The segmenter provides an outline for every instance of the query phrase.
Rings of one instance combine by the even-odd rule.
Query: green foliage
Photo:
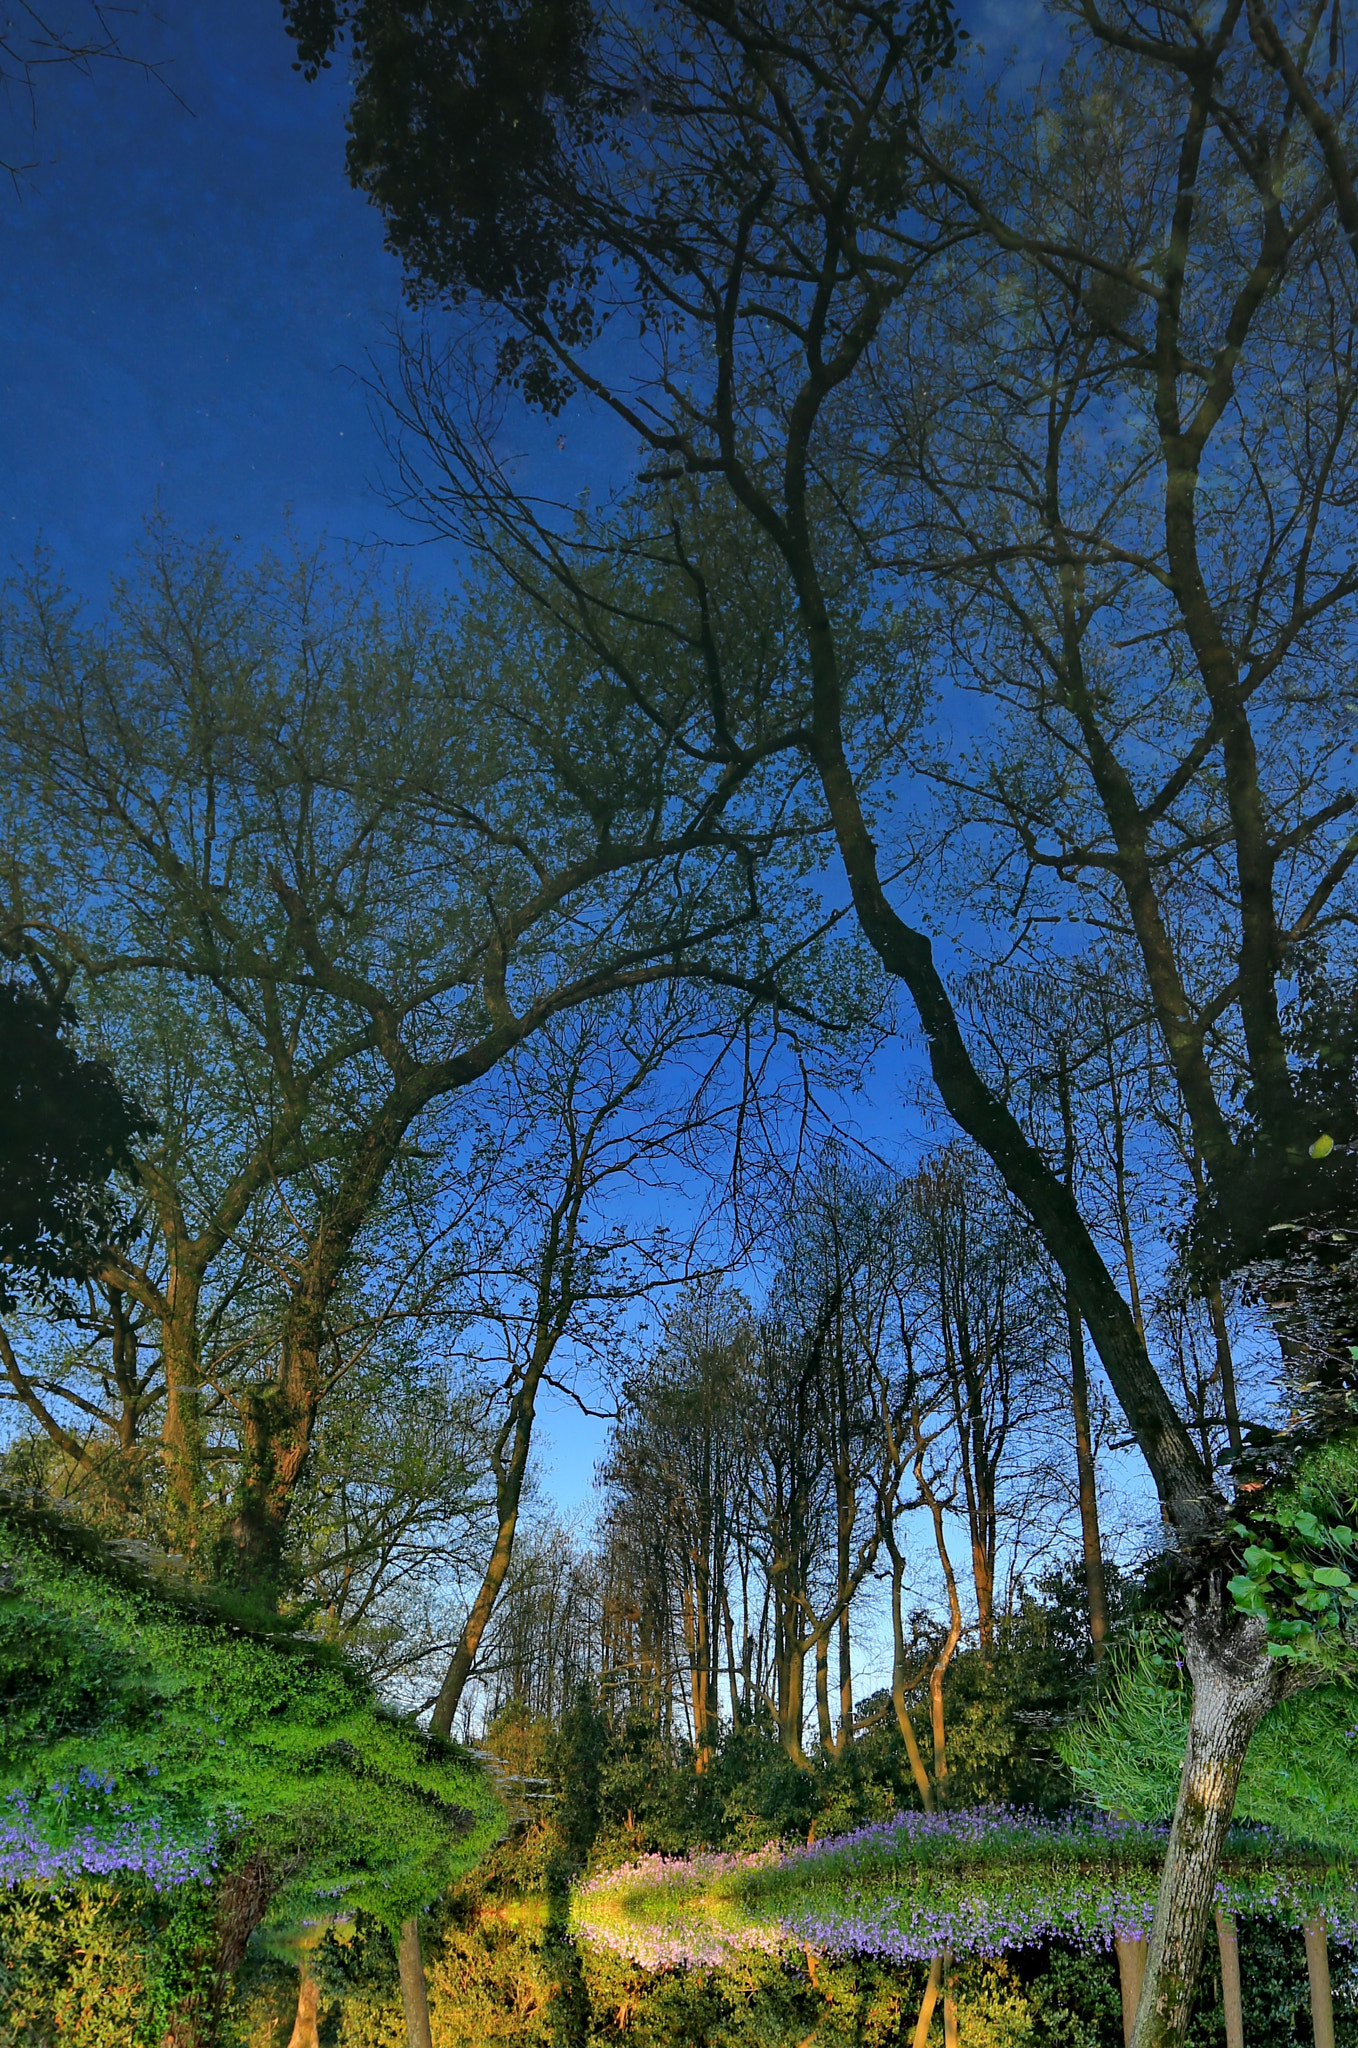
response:
[[[1099,1699],[1060,1738],[1060,1749],[1079,1791],[1105,1809],[1145,1820],[1164,1818],[1173,1812],[1187,1737],[1190,1700],[1188,1681],[1162,1642],[1145,1632],[1119,1662]],[[1291,1841],[1350,1852],[1358,1829],[1358,1687],[1337,1683],[1309,1688],[1282,1701],[1263,1718],[1247,1754],[1234,1809],[1239,1819],[1268,1824]]]
[[[12,1279],[16,1274],[49,1298],[56,1283],[90,1272],[119,1220],[118,1205],[107,1184],[112,1172],[129,1166],[132,1142],[155,1128],[148,1116],[122,1093],[110,1069],[99,1060],[82,1058],[58,1031],[75,1020],[69,1007],[45,1000],[36,990],[17,985],[0,986],[0,1278],[0,1311],[17,1305]]]
[[[158,1841],[215,1842],[219,1864],[263,1851],[281,1882],[273,1910],[279,1915],[334,1912],[338,1900],[394,1924],[434,1899],[491,1842],[503,1819],[499,1805],[476,1765],[380,1709],[360,1676],[337,1650],[255,1626],[203,1595],[175,1597],[37,1521],[0,1506],[0,1790],[24,1801],[42,1843],[55,1848],[86,1831],[99,1842],[129,1830]]]
[[[1244,1523],[1233,1523],[1234,1533],[1247,1539],[1243,1554],[1244,1570],[1229,1581],[1232,1598],[1241,1612],[1266,1618],[1269,1652],[1278,1658],[1316,1666],[1335,1673],[1358,1669],[1358,1536],[1353,1525],[1358,1518],[1358,1435],[1349,1432],[1306,1456],[1293,1479]]]
[[[696,1848],[754,1849],[772,1841],[820,1838],[918,1807],[918,1797],[889,1699],[881,1693],[860,1703],[855,1740],[842,1755],[815,1753],[808,1771],[794,1765],[779,1744],[767,1712],[739,1729],[725,1728],[705,1771],[696,1773],[691,1749],[639,1712],[595,1724],[603,1744],[598,1760],[598,1830],[590,1862],[595,1867],[653,1851],[676,1856]],[[957,1656],[948,1677],[949,1804],[1000,1802],[1043,1808],[1069,1805],[1073,1785],[1056,1743],[1057,1731],[1087,1698],[1092,1684],[1082,1580],[1055,1573],[1000,1627],[991,1657],[972,1649]],[[510,1707],[494,1740],[515,1768],[552,1775],[569,1798],[574,1769],[563,1753],[557,1760],[544,1725],[530,1725]],[[1115,1617],[1126,1622],[1136,1590],[1111,1571],[1110,1594]],[[918,1731],[926,1754],[930,1738],[921,1706]]]
[[[959,1652],[948,1672],[945,1692],[948,1766],[947,1805],[1012,1804],[1044,1811],[1068,1807],[1073,1789],[1057,1734],[1086,1705],[1097,1682],[1088,1633],[1088,1599],[1082,1566],[1074,1563],[1045,1574],[998,1623],[989,1654],[976,1644]],[[1110,1563],[1106,1572],[1109,1615],[1115,1633],[1132,1628],[1144,1596],[1138,1584]],[[918,1804],[892,1717],[883,1724],[881,1739],[894,1762],[901,1809]],[[931,1754],[927,1701],[921,1690],[912,1709],[922,1754]]]
[[[562,1940],[545,1881],[562,1854],[554,1825],[548,1820],[492,1850],[431,1913],[424,1941],[436,2043],[446,2048],[708,2048],[799,2048],[810,2038],[818,2048],[902,2048],[911,2038],[925,1973],[923,1964],[892,1965],[879,1959],[819,1956],[744,1954],[715,1969],[651,1971],[608,1949],[575,1950]],[[962,2048],[1121,2048],[1122,2034],[1116,1963],[1107,1950],[1080,1951],[1055,1943],[1010,1954],[1003,1963],[980,1959],[957,1966]],[[378,1923],[360,1915],[356,1927],[325,1936],[312,1959],[322,1993],[322,2041],[330,2048],[405,2048],[392,1940]],[[1241,1965],[1249,2048],[1301,2048],[1306,2041],[1307,1981],[1300,1935],[1263,1917],[1240,1924]],[[247,2048],[276,2048],[286,2033],[284,1987],[262,1977],[243,1992],[235,2036]],[[1193,2018],[1188,2048],[1221,2048],[1223,2033],[1219,1978],[1208,1955]],[[1358,2048],[1358,2014],[1350,1972],[1335,1968],[1337,2037],[1342,2048]],[[941,2048],[941,2008],[928,2047]]]
[[[548,1756],[558,1798],[557,1831],[564,1857],[573,1870],[585,1865],[598,1834],[602,1817],[603,1764],[609,1743],[609,1725],[588,1685],[582,1685],[563,1717]]]
[[[1046,1969],[1026,1987],[1033,2020],[1032,2038],[1035,2048],[1113,2048],[1122,2041],[1121,2000],[1115,1972],[1109,1968],[1107,1958],[1053,1946],[1048,1953]]]
[[[45,2048],[55,2038],[79,2048],[160,2048],[172,2016],[202,2003],[210,1993],[213,1924],[211,1891],[194,1883],[166,1895],[142,1879],[85,1882],[69,1889],[19,1888],[0,1895],[0,2036],[15,2048]]]

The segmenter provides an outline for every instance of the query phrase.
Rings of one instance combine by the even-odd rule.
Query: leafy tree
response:
[[[457,1240],[437,1217],[447,1182],[477,1171],[470,1094],[558,1019],[613,997],[670,984],[706,991],[717,1046],[778,993],[785,1022],[818,1012],[798,939],[768,947],[743,858],[711,812],[710,772],[698,762],[683,769],[684,795],[648,748],[621,686],[609,707],[578,692],[574,653],[511,602],[440,622],[409,606],[385,621],[360,593],[269,565],[245,575],[217,552],[198,559],[166,543],[102,628],[87,630],[41,582],[17,605],[5,643],[7,761],[34,831],[9,873],[8,931],[107,1001],[162,1072],[167,1111],[160,1146],[138,1152],[149,1255],[109,1260],[96,1278],[158,1328],[162,1377],[160,1442],[173,1540],[200,1555],[225,1542],[224,1566],[244,1582],[277,1586],[288,1515],[332,1370],[332,1341],[361,1280],[385,1281],[372,1226],[408,1209],[406,1271],[439,1292],[429,1253]],[[214,1430],[225,1408],[235,1439],[229,1514],[213,1525]],[[798,866],[793,819],[769,814],[765,839]],[[219,1318],[224,1373],[206,1351]],[[444,1145],[444,1190],[425,1166]],[[801,937],[819,943],[807,903]]]

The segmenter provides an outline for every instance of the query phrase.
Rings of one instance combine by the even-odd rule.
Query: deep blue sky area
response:
[[[125,47],[163,61],[163,85],[127,65],[98,64],[88,77],[53,67],[41,77],[33,131],[19,102],[8,107],[2,154],[30,165],[15,189],[0,183],[0,425],[6,557],[25,557],[43,540],[75,587],[96,596],[134,545],[155,506],[192,534],[212,528],[252,550],[286,531],[352,542],[409,535],[374,486],[382,464],[360,379],[402,308],[398,265],[383,249],[380,218],[345,180],[342,67],[309,86],[295,70],[278,0],[180,0],[158,23],[144,14],[127,22]]]
[[[165,0],[125,15],[124,47],[161,64],[161,84],[128,65],[96,64],[88,77],[63,67],[41,73],[33,130],[21,95],[0,106],[0,159],[29,165],[14,189],[0,177],[0,523],[6,564],[45,543],[76,590],[97,598],[156,508],[188,535],[213,529],[252,552],[293,530],[305,540],[408,545],[421,537],[385,500],[383,452],[362,382],[403,312],[399,265],[383,248],[380,217],[344,178],[344,62],[310,85],[296,71],[278,0]],[[534,480],[568,498],[627,452],[599,420],[586,424],[572,410],[534,438],[547,464]],[[1024,51],[1023,70],[1041,54],[1037,0],[985,0],[968,11],[976,37]],[[457,563],[441,545],[414,558],[423,581],[455,581]],[[60,21],[87,26],[86,0],[49,0]]]

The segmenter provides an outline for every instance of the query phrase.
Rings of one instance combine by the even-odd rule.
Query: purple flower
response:
[[[900,1961],[927,1959],[941,1949],[988,1956],[1054,1939],[1105,1949],[1118,1937],[1145,1938],[1152,1920],[1167,1829],[1084,1810],[1048,1817],[996,1805],[932,1816],[912,1811],[803,1848],[778,1845],[743,1854],[703,1852],[683,1858],[650,1855],[577,1886],[571,1918],[579,1933],[650,1967],[708,1967],[742,1949],[774,1949],[788,1942]],[[1232,1846],[1249,1861],[1226,1872],[1217,1888],[1218,1903],[1239,1913],[1264,1910],[1298,1925],[1316,1907],[1320,1872],[1277,1868],[1280,1844],[1267,1828],[1235,1830]],[[1336,1940],[1358,1939],[1358,1902],[1330,1874],[1323,1885],[1325,1911]]]
[[[216,1840],[207,1829],[169,1834],[160,1816],[135,1816],[129,1808],[118,1809],[97,1828],[93,1824],[60,1830],[59,1839],[33,1810],[31,1801],[17,1792],[0,1804],[0,1882],[7,1887],[34,1883],[58,1886],[84,1877],[126,1872],[143,1875],[159,1888],[211,1875]],[[98,1780],[98,1790],[109,1791],[113,1781]]]

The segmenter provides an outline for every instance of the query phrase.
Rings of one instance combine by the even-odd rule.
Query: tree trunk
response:
[[[977,1603],[977,1635],[982,1658],[988,1669],[994,1666],[994,1566],[986,1541],[972,1540],[973,1580]]]
[[[715,1751],[719,1730],[717,1631],[714,1627],[712,1589],[714,1576],[708,1552],[700,1550],[694,1561],[693,1610],[694,1617],[693,1680],[696,1768],[699,1773],[706,1772]],[[711,1517],[703,1516],[705,1528],[711,1529]]]
[[[1098,1515],[1097,1488],[1089,1413],[1088,1384],[1083,1321],[1076,1289],[1066,1280],[1065,1296],[1071,1375],[1072,1406],[1076,1444],[1078,1496],[1088,1600],[1090,1634],[1095,1662],[1102,1658],[1107,1631],[1107,1604]],[[1074,1200],[1076,1155],[1076,1130],[1071,1093],[1068,1048],[1063,1039],[1059,1047],[1058,1090],[1063,1126],[1063,1180]],[[1124,2025],[1129,2039],[1135,1999],[1128,2014],[1124,1998]]]
[[[786,1644],[778,1659],[778,1729],[781,1746],[797,1767],[808,1771],[810,1767],[803,1748],[804,1650],[799,1639]]]
[[[318,1986],[310,1971],[308,1960],[304,1957],[300,1965],[298,2000],[294,2026],[286,2048],[319,2048],[318,2017]]]
[[[425,1973],[421,1947],[418,1918],[412,1917],[402,1923],[398,1952],[399,1972],[408,2048],[432,2048],[432,2040]]]
[[[1215,1917],[1221,1972],[1226,2041],[1226,2048],[1244,2048],[1243,2016],[1237,1931],[1234,1915],[1217,1910]]]
[[[912,2041],[912,2048],[926,2048],[927,2037],[942,1982],[945,1958],[941,1951],[931,1958],[930,1968]]]
[[[1076,1447],[1078,1493],[1091,1640],[1095,1662],[1102,1658],[1107,1632],[1107,1605],[1098,1511],[1096,1478],[1089,1413],[1087,1376],[1082,1319],[1072,1289],[1065,1289],[1069,1336],[1073,1416]]]
[[[822,1630],[817,1636],[815,1646],[815,1691],[818,1728],[822,1753],[827,1756],[833,1753],[834,1745],[831,1715],[829,1702],[828,1639],[826,1632]]]
[[[957,2005],[952,1970],[951,1952],[945,1950],[943,1960],[944,2044],[944,2048],[959,2048],[959,2029]]]
[[[905,1563],[904,1556],[895,1546],[892,1538],[892,1597],[893,1652],[892,1701],[898,1728],[905,1745],[912,1775],[926,1812],[933,1812],[936,1804],[932,1784],[921,1753],[907,1704],[906,1662],[902,1604],[902,1593]]]
[[[1243,1444],[1232,1350],[1220,1279],[1214,1279],[1206,1292],[1213,1331],[1218,1367],[1222,1382],[1223,1406],[1230,1447],[1233,1454],[1238,1456]]]
[[[1147,1945],[1144,1938],[1121,1935],[1114,1938],[1119,1972],[1124,2044],[1124,2048],[1130,2047],[1145,1971]]]
[[[836,1744],[837,1753],[842,1754],[852,1745],[854,1712],[850,1630],[850,1607],[846,1604],[838,1622],[839,1679],[839,1723]]]
[[[1334,2048],[1335,2040],[1326,1924],[1323,1917],[1313,1917],[1305,1923],[1304,1934],[1310,1989],[1311,2014],[1315,2048]]]
[[[744,1715],[738,1680],[739,1669],[735,1655],[733,1619],[729,1601],[723,1592],[722,1620],[723,1634],[727,1661],[728,1691],[731,1713],[732,1729],[738,1731],[742,1726]],[[749,1653],[749,1639],[747,1635],[746,1640],[746,1657]],[[746,1689],[748,1695],[748,1679]]]
[[[1186,1622],[1182,1639],[1193,1688],[1186,1756],[1158,1894],[1132,2048],[1182,2048],[1213,1901],[1217,1870],[1247,1746],[1262,1715],[1282,1696],[1285,1675],[1276,1660],[1269,1658],[1262,1620],[1224,1617],[1216,1607],[1200,1607]]]
[[[204,1446],[201,1407],[201,1366],[197,1325],[199,1290],[197,1275],[174,1267],[170,1275],[160,1328],[166,1390],[161,1442],[167,1485],[167,1509],[172,1541],[177,1548],[192,1555],[199,1546],[202,1502]]]
[[[937,1797],[946,1805],[947,1758],[943,1687],[945,1676],[962,1635],[962,1617],[955,1576],[947,1546],[942,1507],[924,1473],[925,1438],[917,1409],[912,1417],[916,1446],[914,1470],[921,1497],[929,1508],[934,1531],[936,1549],[944,1576],[949,1608],[949,1628],[931,1669],[929,1686],[933,1776]]]

